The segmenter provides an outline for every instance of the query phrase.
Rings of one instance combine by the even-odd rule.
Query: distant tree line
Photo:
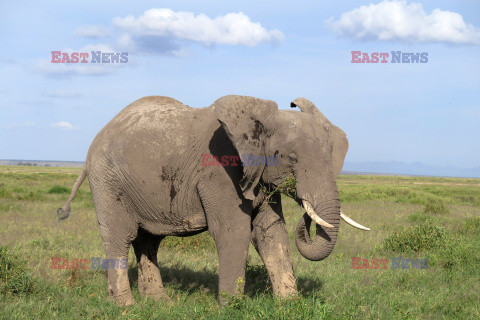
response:
[[[38,164],[37,163],[25,162],[18,162],[17,165],[24,166],[38,166]],[[47,163],[48,164],[43,165],[46,167],[50,167],[51,165]]]

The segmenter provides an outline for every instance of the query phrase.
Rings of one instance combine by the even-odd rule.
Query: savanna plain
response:
[[[137,268],[132,248],[129,255],[129,274],[136,304],[125,308],[116,307],[107,297],[106,269],[52,269],[52,256],[70,260],[105,256],[88,183],[84,183],[73,202],[71,216],[66,220],[57,223],[55,210],[64,204],[81,168],[66,168],[15,166],[0,166],[0,319],[290,319],[480,319],[480,179],[383,176],[340,175],[338,184],[343,211],[357,221],[371,228],[370,232],[360,231],[342,222],[336,247],[326,260],[312,263],[301,257],[295,246],[293,236],[297,220],[305,212],[289,197],[282,197],[284,213],[291,241],[291,253],[300,293],[297,297],[281,301],[273,297],[267,273],[260,258],[251,245],[247,266],[245,294],[230,298],[230,304],[223,308],[218,306],[217,277],[218,260],[214,243],[208,232],[185,238],[168,237],[161,243],[158,258],[164,283],[172,302],[162,303],[140,298],[137,288]],[[375,268],[352,269],[352,256],[368,259],[370,268],[372,259],[388,259],[387,269]],[[392,268],[392,258],[428,259],[428,268]]]

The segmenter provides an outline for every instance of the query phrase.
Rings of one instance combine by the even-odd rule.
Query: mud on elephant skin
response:
[[[326,258],[333,250],[337,237],[340,218],[357,227],[366,229],[341,213],[336,179],[341,170],[349,146],[345,133],[333,124],[307,99],[299,98],[292,102],[292,107],[299,107],[301,112],[293,110],[279,110],[275,102],[252,97],[229,95],[216,100],[211,106],[203,108],[191,108],[172,98],[157,96],[144,97],[127,106],[100,131],[90,146],[84,167],[65,206],[56,210],[60,219],[67,218],[70,212],[70,204],[83,180],[88,176],[100,230],[108,259],[127,258],[130,244],[134,249],[138,265],[138,285],[141,295],[159,300],[168,299],[163,285],[157,260],[158,247],[165,236],[187,236],[208,230],[215,242],[219,258],[219,279],[218,292],[232,295],[243,289],[236,286],[244,282],[248,247],[251,240],[264,262],[276,296],[284,297],[297,294],[297,284],[293,271],[279,188],[287,180],[296,182],[293,198],[307,211],[298,224],[295,237],[298,250],[305,258],[316,261]],[[128,269],[108,269],[108,293],[119,306],[134,303],[128,277]],[[252,165],[202,166],[202,156],[206,154],[217,156],[226,155],[250,155],[265,157],[275,157],[276,161]],[[312,220],[317,224],[315,240],[311,240],[308,231]],[[220,293],[220,303],[225,302]]]

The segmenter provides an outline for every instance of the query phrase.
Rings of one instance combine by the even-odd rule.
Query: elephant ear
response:
[[[236,149],[239,155],[244,155],[265,156],[265,143],[269,134],[265,124],[271,116],[279,109],[275,102],[246,96],[229,95],[216,100],[212,105],[213,111],[218,120]],[[265,166],[243,166],[244,176],[240,183],[241,189],[245,198],[252,200],[255,198],[253,191],[259,181]]]
[[[348,141],[345,133],[339,128],[331,123],[323,114],[312,102],[307,99],[303,98],[298,98],[291,102],[291,108],[299,107],[302,112],[309,113],[316,116],[319,120],[329,131],[332,144],[332,160],[333,172],[336,178],[339,175],[343,166],[345,157],[348,150]]]
[[[336,179],[342,170],[346,154],[349,146],[347,137],[343,130],[332,124],[331,132],[332,146],[332,154],[333,172]]]

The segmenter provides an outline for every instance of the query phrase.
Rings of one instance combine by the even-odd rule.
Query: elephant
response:
[[[210,107],[192,108],[172,98],[163,96],[146,96],[128,105],[105,126],[94,139],[89,149],[84,166],[64,207],[57,209],[59,220],[69,217],[71,203],[84,179],[88,176],[101,236],[104,242],[107,259],[126,259],[132,244],[138,265],[138,287],[141,296],[158,300],[169,300],[162,282],[157,259],[160,242],[167,236],[191,236],[208,230],[215,243],[219,259],[219,298],[221,305],[227,302],[226,296],[243,291],[248,250],[251,241],[264,263],[271,281],[273,294],[279,298],[297,295],[297,286],[290,256],[289,241],[282,209],[281,187],[288,181],[294,181],[294,192],[289,194],[306,212],[297,224],[295,242],[300,254],[311,261],[319,261],[329,256],[335,246],[341,218],[355,227],[368,230],[342,213],[336,181],[342,168],[348,147],[348,141],[344,132],[329,121],[312,102],[304,98],[295,99],[290,106],[301,110],[280,110],[274,101],[239,95],[229,95],[218,99]],[[134,303],[126,269],[108,268],[108,295],[117,305],[129,305]],[[254,164],[230,162],[226,166],[223,160],[243,155],[253,155],[264,159],[268,157],[276,161],[258,161]],[[316,236],[312,241],[309,232],[312,219],[316,225]],[[205,165],[205,159],[211,156],[214,164]]]

